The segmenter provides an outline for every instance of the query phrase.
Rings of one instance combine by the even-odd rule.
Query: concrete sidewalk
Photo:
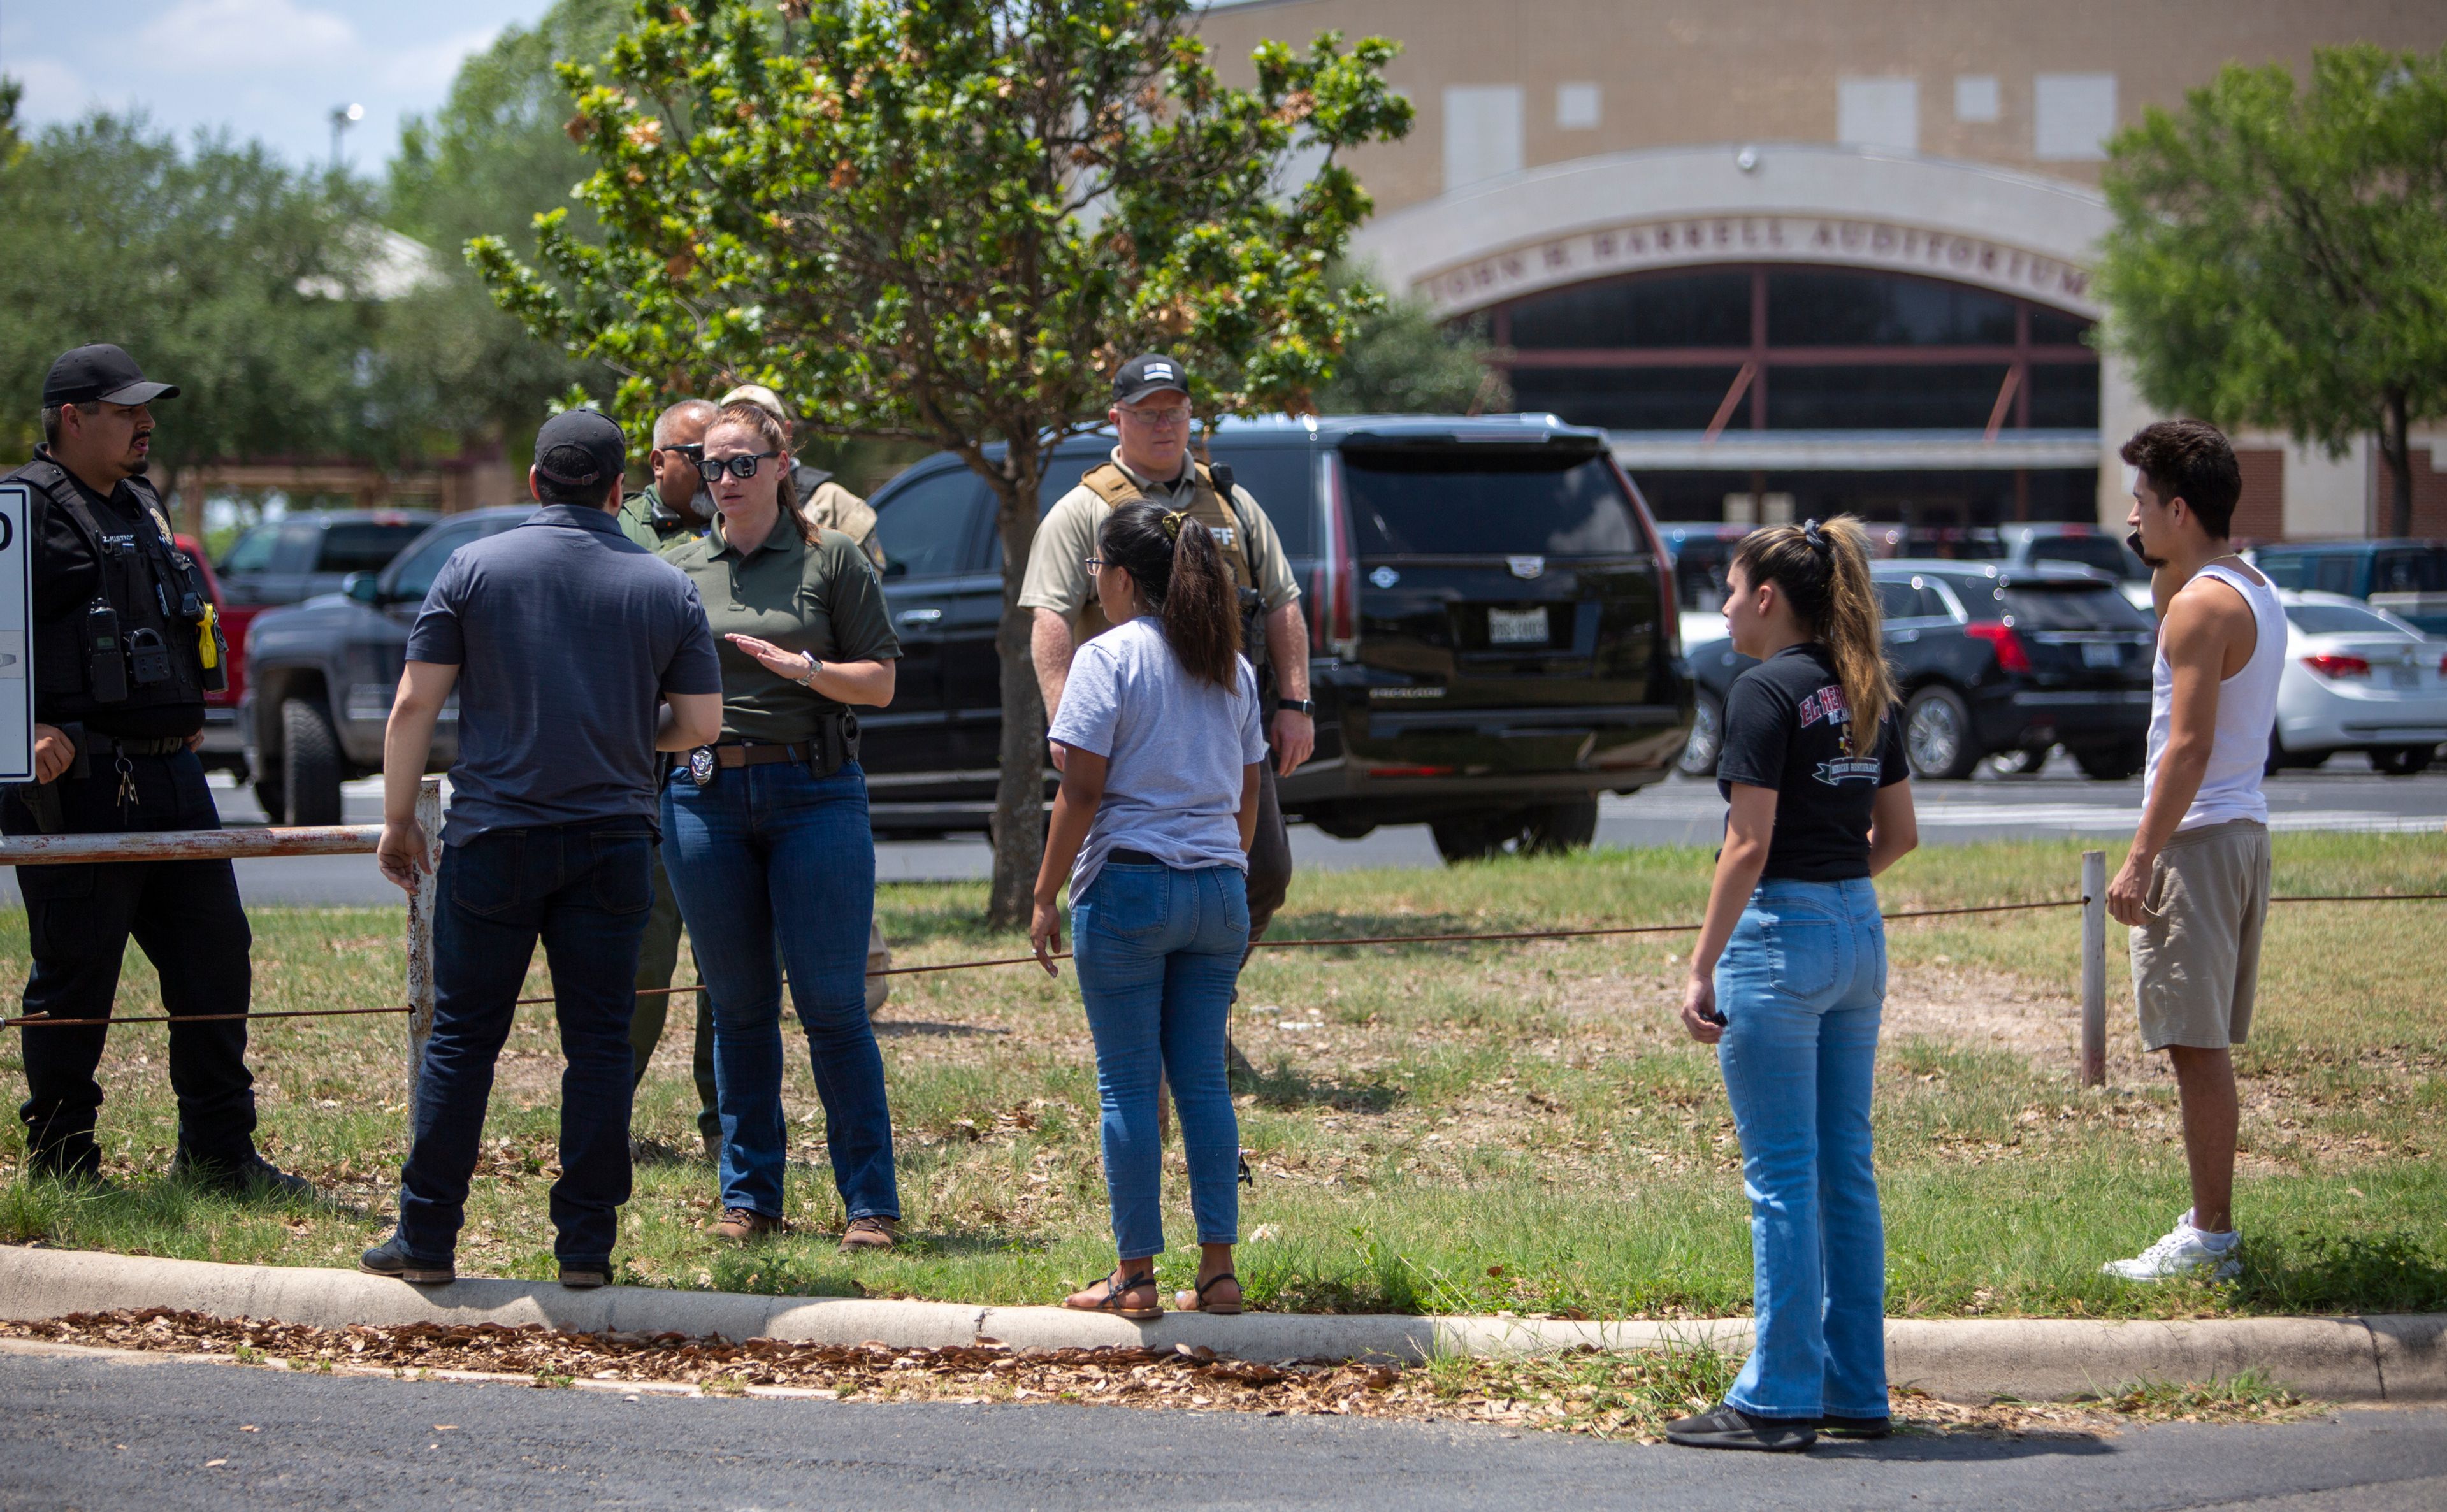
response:
[[[541,1325],[568,1332],[665,1332],[840,1344],[878,1341],[896,1348],[964,1346],[983,1336],[1019,1349],[1188,1345],[1244,1359],[1365,1358],[1410,1362],[1439,1354],[1534,1353],[1588,1345],[1612,1351],[1705,1344],[1735,1354],[1749,1349],[1749,1319],[1579,1322],[1488,1317],[1251,1314],[1230,1318],[1175,1312],[1146,1325],[1053,1307],[997,1307],[918,1301],[779,1297],[629,1287],[570,1292],[554,1283],[470,1278],[428,1289],[349,1271],[225,1264],[0,1245],[0,1319],[24,1320],[152,1306],[328,1328],[414,1323]],[[1887,1330],[1889,1379],[1949,1400],[2057,1399],[2108,1390],[2135,1381],[2202,1382],[2255,1370],[2305,1396],[2343,1403],[2447,1401],[2447,1314],[2178,1321],[1890,1319]]]

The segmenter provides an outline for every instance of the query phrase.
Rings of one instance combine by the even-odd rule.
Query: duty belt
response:
[[[187,747],[187,738],[179,736],[140,738],[122,737],[89,731],[84,736],[82,745],[89,756],[163,757],[176,754]]]
[[[841,713],[823,716],[817,739],[803,743],[768,743],[728,741],[691,749],[676,763],[698,787],[710,786],[720,770],[787,763],[805,765],[813,776],[826,778],[859,756],[859,726],[854,714]]]

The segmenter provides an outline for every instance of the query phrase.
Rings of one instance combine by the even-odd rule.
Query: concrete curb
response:
[[[665,1332],[839,1344],[877,1340],[898,1348],[965,1346],[982,1335],[1020,1349],[1189,1345],[1245,1359],[1356,1358],[1412,1362],[1437,1354],[1520,1355],[1586,1346],[1614,1350],[1705,1344],[1736,1355],[1749,1350],[1748,1319],[1578,1322],[1486,1317],[1252,1314],[1234,1318],[1173,1313],[1149,1325],[1050,1307],[995,1307],[916,1301],[778,1297],[628,1287],[572,1292],[551,1283],[470,1278],[429,1289],[347,1271],[248,1266],[0,1245],[0,1319],[35,1320],[75,1313],[155,1306],[323,1327],[415,1323],[539,1325],[575,1332]],[[1889,1378],[1948,1400],[2061,1399],[2140,1381],[2200,1382],[2254,1369],[2301,1394],[2334,1401],[2447,1401],[2447,1314],[2156,1321],[1891,1319],[1887,1328]]]

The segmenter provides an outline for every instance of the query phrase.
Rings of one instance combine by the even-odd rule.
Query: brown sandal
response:
[[[1208,1302],[1205,1297],[1208,1290],[1226,1280],[1232,1281],[1238,1289],[1239,1283],[1233,1272],[1226,1271],[1197,1284],[1195,1290],[1177,1293],[1176,1307],[1184,1311],[1192,1311],[1216,1315],[1240,1315],[1244,1310],[1244,1300],[1237,1298],[1227,1302]]]
[[[1135,1309],[1125,1304],[1122,1299],[1129,1294],[1142,1287],[1154,1289],[1157,1281],[1150,1271],[1124,1279],[1118,1267],[1102,1280],[1107,1289],[1104,1296],[1096,1302],[1083,1305],[1066,1298],[1062,1305],[1072,1310],[1093,1312],[1108,1312],[1126,1319],[1137,1321],[1149,1320],[1163,1316],[1162,1305]]]

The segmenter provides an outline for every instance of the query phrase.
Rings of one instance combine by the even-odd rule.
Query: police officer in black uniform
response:
[[[225,651],[199,572],[173,541],[159,498],[145,480],[155,401],[177,395],[176,387],[147,380],[123,350],[101,344],[66,352],[48,370],[41,402],[45,444],[6,480],[30,485],[37,783],[18,785],[0,803],[0,827],[11,835],[217,829],[219,821],[197,757],[205,691],[226,686]],[[132,936],[156,967],[167,1013],[169,1073],[180,1114],[174,1174],[230,1194],[312,1195],[311,1186],[264,1162],[254,1147],[255,1102],[244,1054],[251,986],[250,932],[228,860],[40,865],[20,869],[33,957],[24,1011],[63,1020],[104,1019],[112,1012],[125,946]],[[29,1026],[21,1032],[28,1096],[22,1108],[31,1172],[72,1181],[99,1181],[96,1120],[104,1096],[95,1079],[106,1028]]]

